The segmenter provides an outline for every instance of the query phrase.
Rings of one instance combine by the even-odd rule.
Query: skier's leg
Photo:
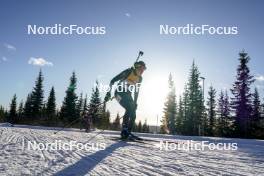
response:
[[[129,115],[130,119],[129,117],[128,130],[130,134],[133,129],[135,123],[136,115],[135,107],[133,99],[132,101],[129,101],[128,110]]]
[[[122,138],[126,138],[128,137],[130,132],[129,129],[129,125],[131,114],[131,105],[130,105],[133,100],[130,93],[120,92],[122,93],[116,93],[116,97],[120,104],[125,110],[125,113],[123,117],[123,123],[122,127],[121,136]]]

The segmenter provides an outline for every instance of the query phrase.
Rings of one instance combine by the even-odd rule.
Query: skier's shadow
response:
[[[126,147],[124,146],[132,145],[120,140],[119,142],[114,143],[103,150],[100,150],[95,153],[92,154],[84,157],[72,165],[67,167],[60,171],[59,171],[53,175],[58,176],[76,176],[74,175],[82,176],[88,174],[88,172],[92,170],[98,164],[104,159],[108,156],[110,155],[116,150],[121,147]]]

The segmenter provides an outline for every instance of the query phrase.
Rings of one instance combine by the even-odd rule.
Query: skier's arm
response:
[[[127,69],[123,71],[112,79],[110,82],[109,87],[110,88],[107,93],[105,97],[104,102],[107,102],[111,97],[111,93],[112,87],[114,84],[116,82],[123,79],[127,79],[126,78],[131,71],[131,69]]]
[[[129,69],[127,69],[123,71],[116,76],[110,81],[110,86],[109,84],[110,87],[110,91],[114,83],[118,81],[126,78],[131,71],[130,67]]]

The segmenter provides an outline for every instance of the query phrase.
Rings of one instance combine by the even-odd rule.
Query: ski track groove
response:
[[[99,163],[87,172],[87,175],[152,175],[159,176],[164,175],[168,176],[179,175],[238,175],[242,176],[251,175],[264,175],[264,156],[263,141],[258,141],[252,144],[242,140],[238,140],[243,147],[237,151],[230,151],[226,152],[218,151],[190,151],[190,152],[175,150],[177,151],[161,151],[153,146],[156,143],[150,141],[145,143],[116,141],[109,139],[109,135],[99,135],[89,142],[89,138],[94,136],[97,132],[88,133],[68,131],[62,131],[54,136],[53,132],[56,130],[34,129],[29,128],[1,127],[0,146],[0,175],[52,175],[64,169],[77,163],[81,160],[88,165],[91,163]],[[100,152],[92,151],[75,150],[69,151],[60,150],[54,151],[34,151],[22,150],[21,145],[28,141],[36,141],[37,143],[54,142],[55,140],[68,141],[74,140],[81,143],[91,142],[102,142],[106,143],[106,149]],[[107,147],[117,143],[120,146],[113,150],[107,148]],[[254,147],[256,151],[251,147]]]

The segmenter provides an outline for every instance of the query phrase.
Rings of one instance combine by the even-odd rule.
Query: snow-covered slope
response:
[[[166,139],[187,140],[193,140],[193,144],[203,141],[208,141],[216,143],[237,143],[238,149],[226,151],[220,150],[206,150],[202,151],[192,150],[161,150],[158,146],[159,142],[147,142],[143,143],[135,142],[128,142],[113,140],[113,137],[117,137],[119,133],[111,131],[106,131],[89,141],[90,138],[96,135],[98,131],[90,133],[81,132],[75,129],[69,129],[54,135],[55,128],[50,128],[27,126],[18,126],[12,127],[2,124],[0,127],[0,175],[77,175],[159,175],[246,175],[264,175],[264,141],[258,140],[231,139],[217,138],[195,137],[143,134],[138,134],[149,139],[162,140]],[[53,143],[58,140],[63,144],[74,140],[81,144],[92,143],[101,144],[101,150],[79,150],[75,149],[71,150],[29,150],[26,147],[29,141],[36,141],[37,144],[44,143]]]

